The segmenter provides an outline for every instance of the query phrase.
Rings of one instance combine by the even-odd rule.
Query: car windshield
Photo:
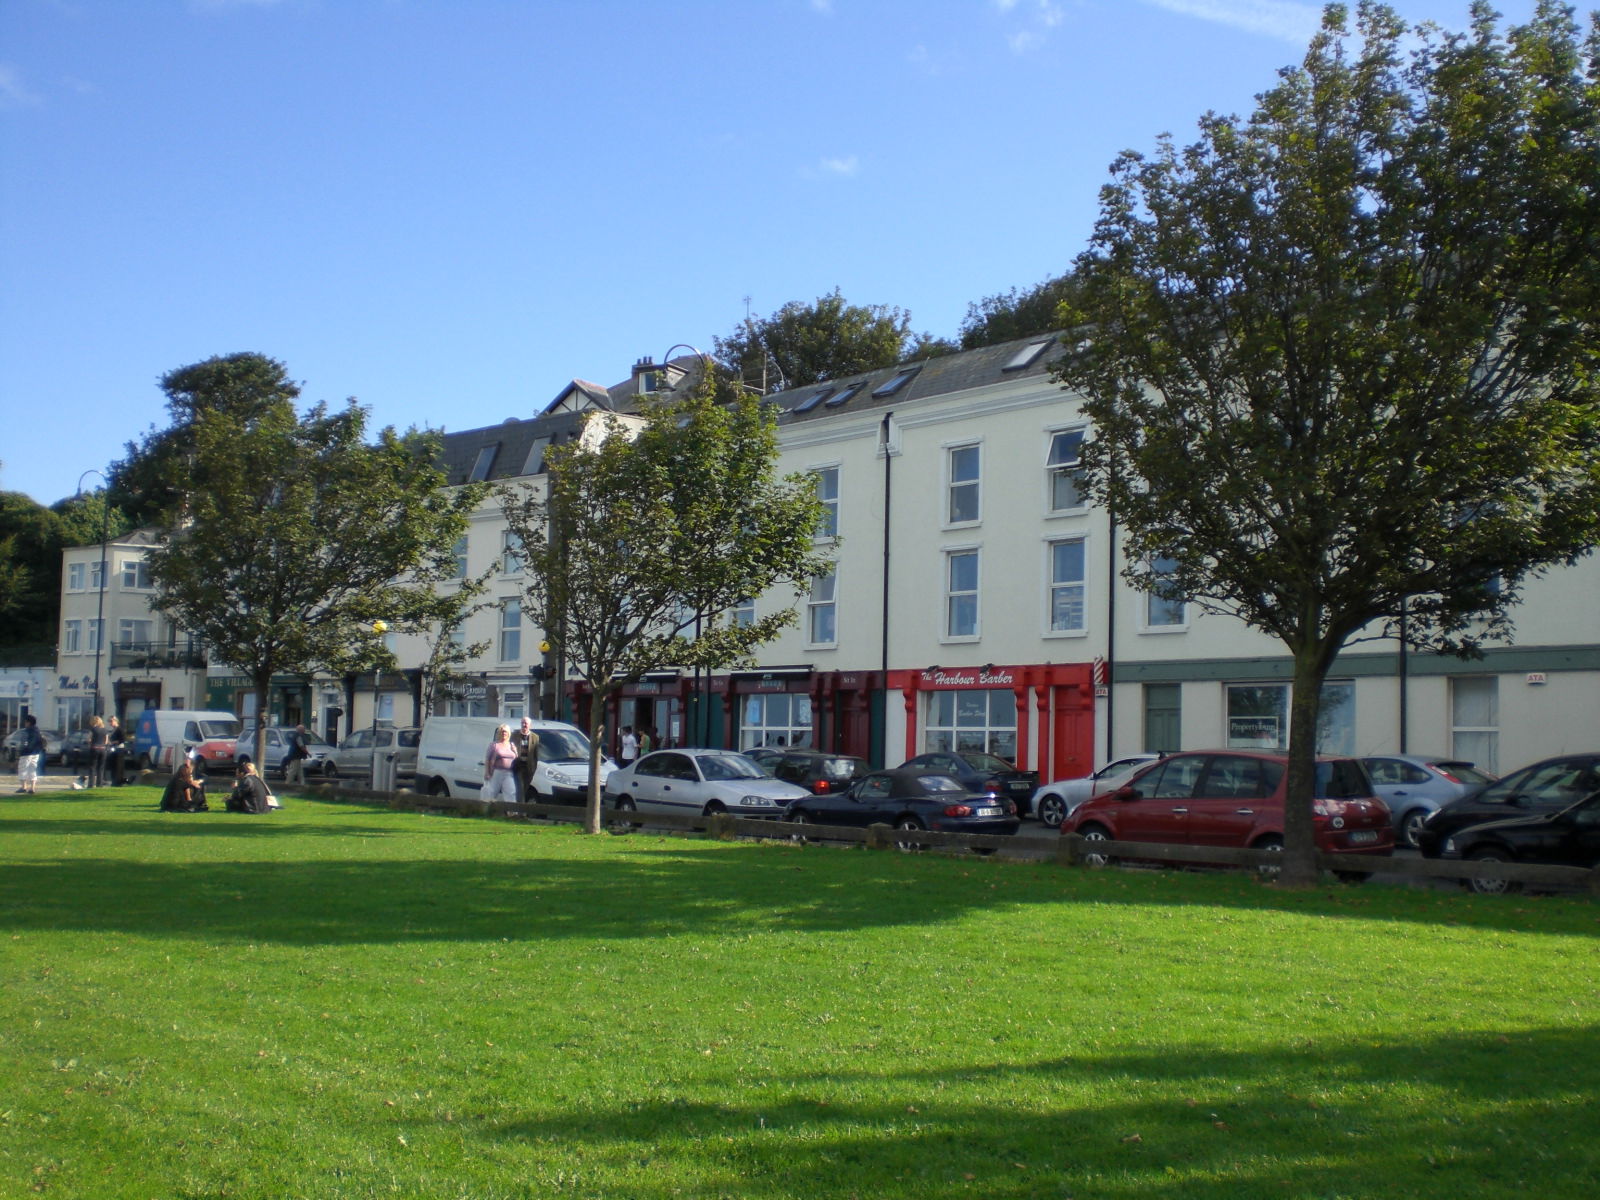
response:
[[[965,792],[966,790],[958,781],[951,777],[943,775],[926,775],[920,777],[921,788],[928,793],[940,793]]]
[[[999,772],[1011,772],[1014,768],[1011,764],[995,756],[984,753],[970,753],[963,756],[969,765],[980,771]]]
[[[1373,794],[1372,785],[1365,769],[1359,761],[1350,759],[1316,763],[1314,794],[1317,799],[1345,799],[1369,797]],[[1273,789],[1277,786],[1274,780]]]
[[[589,740],[579,732],[557,729],[535,730],[539,738],[539,757],[541,761],[554,762],[585,762],[589,760],[590,748]]]
[[[203,738],[237,738],[240,732],[240,722],[228,720],[200,720],[198,724],[200,733]]]
[[[752,761],[738,754],[697,755],[697,760],[702,776],[707,780],[728,780],[748,778],[767,778],[767,774]]]

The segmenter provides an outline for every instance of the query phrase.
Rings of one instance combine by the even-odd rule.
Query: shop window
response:
[[[927,706],[924,718],[923,752],[950,751],[958,753],[986,752],[1015,763],[1017,748],[1016,699],[1011,689],[963,689],[928,693]]]
[[[740,750],[745,750],[763,746],[786,747],[811,747],[813,740],[813,712],[809,695],[797,693],[761,693],[745,696],[741,706]]]
[[[1287,748],[1290,689],[1289,684],[1240,684],[1227,686],[1227,746],[1231,748],[1283,751]],[[1318,753],[1350,754],[1354,751],[1354,684],[1347,682],[1328,682],[1323,685],[1318,724]]]

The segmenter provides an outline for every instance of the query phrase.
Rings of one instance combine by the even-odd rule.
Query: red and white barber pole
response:
[[[1094,687],[1094,693],[1097,698],[1108,697],[1109,669],[1106,659],[1097,655],[1092,661],[1092,680]]]

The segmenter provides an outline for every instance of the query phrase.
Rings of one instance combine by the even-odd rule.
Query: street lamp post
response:
[[[379,769],[380,759],[377,730],[378,726],[381,678],[381,658],[374,658],[373,711],[371,723],[370,744],[372,758],[371,771],[372,786],[374,790],[384,790],[384,782],[381,778]],[[378,641],[378,648],[382,650],[382,639],[388,629],[387,623],[381,619],[373,621],[371,628]]]
[[[109,509],[108,500],[102,488],[102,530],[96,629],[97,633],[95,658],[93,715],[102,715],[101,688],[101,661],[106,634],[104,623],[105,596],[107,584],[108,564]],[[109,481],[102,471],[90,468],[81,474],[76,490],[80,497],[84,495],[83,486],[89,474],[98,475],[105,486],[109,487]]]

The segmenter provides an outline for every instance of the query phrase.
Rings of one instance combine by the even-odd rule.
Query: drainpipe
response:
[[[882,545],[882,574],[881,653],[880,670],[886,675],[889,668],[890,582],[892,480],[890,442],[892,411],[885,413],[881,426],[881,442],[884,458],[884,503]]]
[[[1114,505],[1108,498],[1107,597],[1108,604],[1107,625],[1106,672],[1107,689],[1106,704],[1105,759],[1109,763],[1114,757],[1114,736],[1116,645],[1117,559],[1116,522]],[[1114,457],[1110,469],[1115,472]]]

